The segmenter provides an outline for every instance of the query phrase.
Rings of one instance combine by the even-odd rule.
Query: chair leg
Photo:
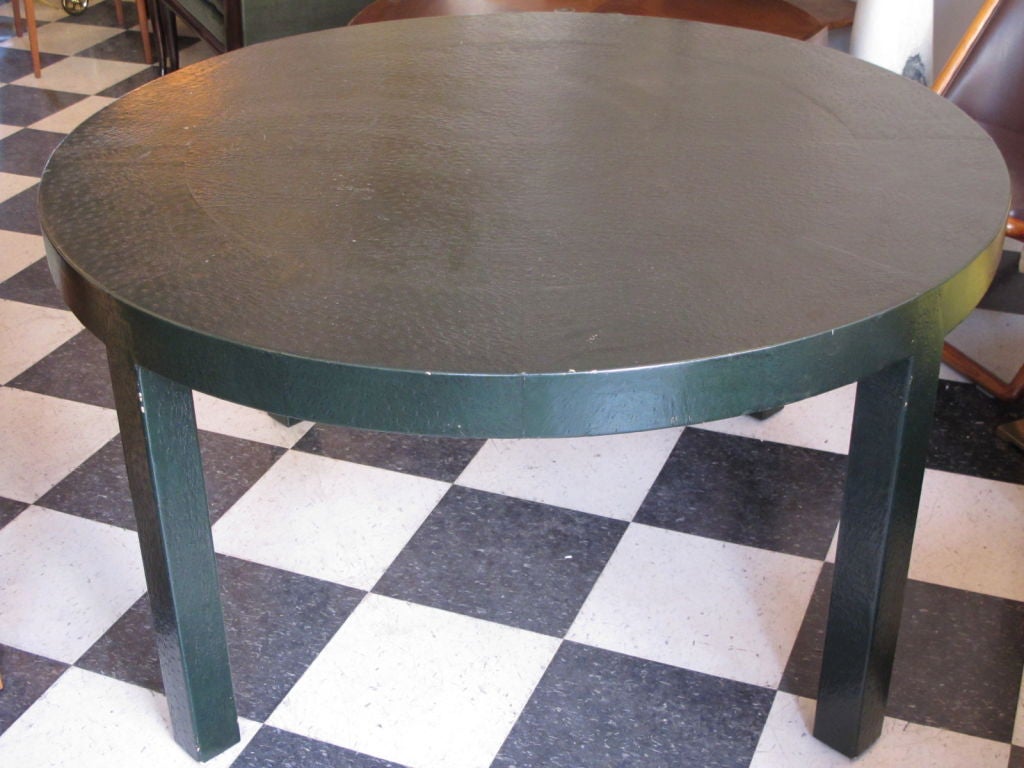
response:
[[[26,19],[34,76],[41,79],[41,66],[37,32],[34,0],[25,0]]]
[[[15,32],[17,37],[22,37],[24,33],[24,29],[22,23],[20,11],[19,0],[12,0],[12,10]]]
[[[1024,364],[1017,372],[1010,382],[1005,382],[992,372],[948,342],[943,345],[942,361],[959,373],[972,380],[999,400],[1008,401],[1014,401],[1021,398],[1024,393]]]
[[[143,50],[145,63],[152,66],[153,61],[153,57],[151,45],[148,14],[146,6],[148,0],[136,0],[136,4],[139,26],[142,39]]]
[[[115,12],[117,22],[120,27],[125,27],[125,21],[122,3],[122,0],[114,0]]]

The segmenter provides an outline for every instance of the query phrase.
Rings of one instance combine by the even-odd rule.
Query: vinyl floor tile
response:
[[[83,121],[111,103],[114,99],[98,96],[88,96],[80,101],[35,123],[31,127],[37,130],[52,131],[62,133],[69,133],[77,127]]]
[[[123,447],[119,436],[110,441],[39,499],[40,504],[73,514],[131,530],[137,530],[124,461]],[[214,433],[200,432],[199,436],[211,521],[216,522],[277,460],[284,451],[274,446],[246,441]]]
[[[36,185],[38,181],[37,177],[0,172],[0,200],[6,199]]]
[[[839,520],[846,465],[845,456],[690,428],[684,432],[635,517],[637,522],[744,545],[821,559],[827,552]]]
[[[0,530],[0,613],[20,619],[0,623],[0,643],[71,664],[105,632],[108,627],[139,598],[145,589],[137,537],[127,531],[34,506]]]
[[[146,64],[75,56],[70,56],[46,68],[41,79],[26,77],[16,80],[15,84],[30,87],[40,87],[88,95],[97,94],[133,75],[148,68]]]
[[[281,768],[288,766],[307,768],[406,768],[396,763],[375,758],[268,726],[263,726],[239,758],[232,764],[232,768]]]
[[[635,524],[628,529],[584,605],[566,638],[582,643],[756,685],[776,686],[782,675],[821,566],[820,562]]]
[[[238,710],[241,716],[261,721],[268,717],[361,600],[364,593],[338,585],[219,555],[218,560],[230,660]],[[78,662],[76,666],[163,692],[148,596],[140,599]]]
[[[368,431],[316,424],[294,447],[298,450],[449,482],[453,482],[484,444],[483,440],[453,438],[437,438]]]
[[[495,760],[492,768],[604,766],[644,766],[648,768],[676,768],[686,766],[742,768],[748,765],[774,698],[774,691],[568,642],[562,645]]]
[[[80,331],[81,326],[77,319],[67,311],[21,303],[0,297],[0,383],[7,382],[25,370],[38,360],[44,357]]]
[[[373,590],[377,593],[555,636],[564,635],[626,528],[625,522],[453,486],[422,525]]]
[[[445,483],[317,456],[291,450],[258,481],[213,528],[216,551],[368,591],[374,585],[449,487]]]
[[[682,430],[667,429],[633,434],[548,440],[491,440],[485,445],[459,478],[458,483],[464,486],[628,521],[633,517]]]
[[[0,734],[7,730],[49,687],[66,669],[67,665],[44,657],[29,653],[13,647],[0,645],[0,669],[4,682],[4,687],[0,694]]]
[[[0,114],[2,114],[2,122],[8,125],[27,126],[64,109],[84,98],[81,94],[65,92],[36,87],[25,87],[17,85],[8,85],[0,89]],[[0,57],[8,54],[29,54],[19,51],[10,51],[6,53],[0,48]],[[39,175],[43,169],[41,165],[31,173]],[[25,73],[27,77],[31,72],[30,66]]]
[[[89,330],[82,330],[8,383],[11,387],[112,409],[114,404],[104,345]]]
[[[73,55],[114,35],[118,34],[118,30],[105,27],[86,24],[48,24],[39,28],[38,33],[39,51],[67,56]],[[28,50],[29,46],[28,35],[10,40],[5,43],[7,47],[24,50]]]
[[[66,304],[62,300],[50,272],[45,259],[41,259],[32,263],[23,270],[0,285],[0,298],[9,299],[26,303],[58,309],[67,312]]]
[[[22,502],[4,498],[0,498],[0,529],[12,520],[23,510],[29,506],[24,502]]]
[[[145,63],[141,32],[135,31],[125,31],[98,43],[88,48],[78,51],[76,55],[82,57],[108,59],[141,63]]]
[[[30,176],[39,176],[47,160],[55,148],[65,138],[62,134],[46,131],[42,131],[26,128],[0,142],[0,172]]]
[[[997,598],[911,580],[908,584],[887,712],[891,717],[1006,743],[1011,740],[1024,660],[1024,645],[1021,641],[1021,628],[1024,624],[1024,603]],[[785,691],[807,697],[816,697],[821,648],[833,567],[827,564],[823,571],[780,687]]]
[[[4,281],[19,273],[34,262],[40,260],[44,252],[42,238],[38,236],[0,230],[0,281]],[[0,282],[0,290],[4,284]]]
[[[559,641],[553,638],[370,594],[357,608],[269,720],[270,725],[393,762],[423,768],[488,768],[555,652]]]
[[[40,232],[36,203],[38,194],[38,185],[10,198],[0,204],[0,228],[7,231],[39,236]]]
[[[1009,745],[886,717],[879,741],[854,762],[807,735],[813,719],[814,701],[782,693],[778,693],[750,768],[847,768],[852,765],[858,768],[881,768],[885,766],[918,766],[932,768],[1007,768]]]
[[[190,756],[166,736],[170,727],[166,704],[163,697],[150,691],[83,670],[70,669],[12,726],[0,738],[0,764],[38,768],[65,768],[71,764],[80,768],[109,768],[113,766],[146,766],[150,768],[193,768],[197,765]],[[240,724],[241,742],[220,756],[203,764],[207,768],[227,768],[256,732],[258,724],[243,720]]]
[[[31,55],[28,50],[20,50],[0,45],[0,81],[9,82],[33,74]],[[40,61],[41,67],[48,66],[61,60],[63,56],[50,53],[40,52]],[[4,122],[13,122],[4,108],[3,116]],[[4,100],[0,94],[0,104]]]

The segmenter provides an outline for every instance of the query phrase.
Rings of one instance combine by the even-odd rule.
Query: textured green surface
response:
[[[795,400],[864,375],[907,353],[906,342],[919,321],[954,326],[982,295],[995,263],[1009,186],[997,150],[969,119],[925,89],[832,51],[738,30],[632,17],[524,13],[512,16],[429,19],[321,32],[205,63],[134,92],[87,123],[56,152],[41,184],[42,223],[71,307],[104,339],[115,324],[135,327],[133,353],[147,365],[194,386],[279,412],[384,429],[479,435],[584,434],[665,426]],[[938,290],[937,314],[921,319],[921,299]],[[226,382],[217,360],[230,360],[234,379]]]

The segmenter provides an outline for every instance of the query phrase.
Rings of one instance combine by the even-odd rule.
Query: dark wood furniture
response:
[[[679,19],[735,26],[806,40],[818,37],[823,42],[828,25],[785,0],[374,0],[354,17],[349,24],[356,25],[384,21],[448,15],[475,15],[504,12],[562,11],[611,13]]]
[[[986,0],[933,86],[934,90],[956,104],[979,123],[996,143],[1003,155],[1011,175],[1012,193],[1006,230],[1008,236],[1024,240],[1024,47],[1021,43],[1024,29],[1024,0]],[[1004,380],[954,345],[945,343],[942,361],[1001,400],[1012,401],[1024,396],[1024,362],[1009,382]]]
[[[175,71],[179,66],[179,49],[176,17],[180,17],[216,51],[220,53],[276,38],[345,25],[369,0],[149,0],[155,4],[157,37],[161,73]]]
[[[274,413],[369,429],[450,436],[561,437],[657,429],[767,409],[859,381],[815,727],[815,735],[849,756],[865,750],[881,732],[945,334],[982,298],[1000,255],[1009,184],[1000,154],[971,119],[931,91],[831,50],[735,28],[610,14],[527,13],[427,19],[326,31],[247,48],[146,85],[110,106],[69,136],[51,158],[40,185],[41,223],[52,271],[68,306],[107,347],[175,738],[198,759],[218,753],[238,738],[191,388]]]

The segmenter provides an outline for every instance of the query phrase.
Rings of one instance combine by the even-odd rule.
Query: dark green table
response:
[[[1010,191],[998,150],[968,118],[924,88],[825,49],[747,31],[656,19],[557,13],[416,20],[329,31],[243,49],[147,85],[89,120],[57,150],[43,176],[39,205],[51,266],[68,305],[107,345],[169,704],[178,742],[199,759],[213,756],[238,738],[191,394],[194,389],[276,413],[364,428],[436,435],[554,437],[655,429],[765,410],[859,380],[815,735],[848,755],[864,750],[880,732],[920,489],[943,337],[980,299],[995,268]]]

